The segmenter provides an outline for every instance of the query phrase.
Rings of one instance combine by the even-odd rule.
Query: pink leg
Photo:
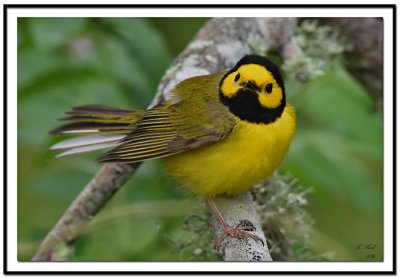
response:
[[[239,239],[245,239],[249,237],[250,237],[257,241],[258,240],[260,240],[264,247],[264,242],[258,237],[252,234],[245,231],[246,230],[250,230],[250,231],[254,230],[254,227],[250,226],[240,227],[234,228],[231,226],[227,224],[212,198],[208,198],[208,200],[210,204],[217,216],[224,228],[225,232],[215,243],[216,246],[219,246],[225,238],[229,235],[235,237]]]

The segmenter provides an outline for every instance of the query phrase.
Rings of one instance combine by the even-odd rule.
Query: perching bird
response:
[[[225,233],[215,242],[218,246],[228,234],[238,238],[251,237],[262,242],[258,237],[246,231],[252,227],[242,227],[234,228],[228,225],[216,206],[212,198],[219,194],[233,195],[252,188],[255,183],[272,175],[286,154],[295,132],[296,119],[293,107],[286,102],[284,83],[278,67],[266,57],[254,55],[246,55],[231,70],[218,73],[190,78],[179,83],[172,91],[172,98],[148,110],[131,110],[95,105],[76,107],[71,112],[67,112],[70,116],[61,120],[73,121],[50,132],[50,134],[65,134],[88,135],[63,141],[54,145],[50,150],[64,150],[58,157],[102,149],[113,148],[97,160],[106,163],[132,163],[159,157],[169,173],[180,182],[182,186],[197,194],[207,198],[225,229]]]

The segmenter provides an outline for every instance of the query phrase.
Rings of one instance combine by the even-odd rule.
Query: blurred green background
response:
[[[19,18],[18,23],[18,260],[30,260],[41,241],[74,199],[101,166],[95,160],[99,153],[88,154],[57,160],[49,160],[52,155],[44,151],[61,138],[46,134],[58,125],[55,119],[62,117],[64,112],[75,106],[87,104],[101,104],[127,108],[145,109],[153,98],[158,82],[172,61],[183,49],[207,19],[203,18]],[[289,152],[279,169],[281,173],[290,172],[302,185],[313,189],[308,198],[307,210],[314,220],[309,240],[310,248],[317,254],[329,254],[333,260],[382,260],[383,240],[383,120],[382,115],[374,111],[374,101],[361,85],[343,68],[339,67],[305,84],[286,77],[288,100],[294,105],[298,118],[298,129]],[[69,260],[110,260],[155,261],[202,260],[200,252],[183,252],[176,239],[189,236],[181,230],[186,216],[190,214],[195,201],[170,179],[157,160],[143,163],[132,179],[121,189],[94,219],[83,236],[76,241],[72,249],[61,250],[60,258],[67,254]],[[361,243],[376,245],[373,250],[359,249]]]

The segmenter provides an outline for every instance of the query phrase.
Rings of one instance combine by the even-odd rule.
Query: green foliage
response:
[[[311,186],[314,192],[308,198],[310,205],[308,209],[315,221],[314,227],[316,231],[329,235],[329,240],[322,236],[326,248],[316,247],[325,252],[329,252],[333,245],[335,249],[334,259],[340,258],[344,260],[369,260],[364,255],[354,251],[354,247],[360,243],[374,243],[378,246],[375,252],[375,260],[382,259],[383,243],[382,239],[383,183],[383,121],[382,116],[373,112],[374,101],[367,93],[346,71],[339,67],[304,85],[292,79],[286,82],[288,91],[291,95],[289,101],[295,105],[298,119],[298,126],[295,137],[281,168],[288,171],[304,185]]]
[[[61,138],[47,135],[48,131],[60,124],[54,120],[72,107],[85,104],[102,104],[128,108],[145,108],[153,97],[160,78],[174,58],[187,43],[206,19],[169,19],[93,18],[18,18],[18,259],[24,261],[31,258],[40,242],[74,199],[101,166],[95,160],[99,153],[89,154],[58,160],[49,160],[53,155],[44,151]],[[341,67],[336,67],[306,84],[299,83],[286,71],[286,91],[297,112],[298,128],[292,145],[279,171],[289,172],[305,187],[299,191],[276,190],[276,202],[266,204],[277,208],[276,218],[283,223],[302,223],[303,232],[296,228],[291,235],[285,234],[284,238],[292,252],[291,256],[298,260],[320,260],[322,254],[330,253],[332,260],[368,260],[367,255],[354,249],[359,244],[376,243],[374,260],[382,260],[383,120],[381,115],[373,113],[373,101],[365,90]],[[87,232],[70,247],[60,246],[57,254],[59,259],[80,260],[164,261],[187,260],[218,260],[212,251],[206,216],[201,209],[193,212],[191,199],[165,172],[158,161],[150,161],[143,164],[128,183],[115,195],[88,227]],[[304,47],[310,45],[321,50],[318,55],[336,56],[328,49],[325,54],[324,48],[334,46],[329,43],[318,45],[305,36]],[[300,205],[296,196],[308,191],[306,206]],[[303,27],[306,35],[314,32],[310,26]],[[286,212],[279,214],[278,204],[286,207]],[[276,228],[274,236],[282,238],[282,232]],[[317,43],[328,42],[324,36]],[[315,221],[309,222],[310,215]]]

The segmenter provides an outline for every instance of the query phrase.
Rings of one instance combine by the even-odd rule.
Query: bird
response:
[[[219,246],[228,235],[241,239],[251,238],[264,244],[260,238],[249,232],[255,227],[234,227],[228,224],[214,202],[214,196],[222,194],[230,196],[251,189],[258,181],[270,177],[278,167],[288,151],[296,130],[296,116],[294,108],[286,100],[284,82],[278,66],[267,57],[251,54],[243,57],[229,70],[212,74],[192,77],[178,83],[171,91],[171,98],[147,110],[122,109],[103,105],[88,105],[76,107],[66,113],[68,116],[59,120],[70,122],[48,132],[53,135],[82,135],[54,144],[49,151],[63,151],[56,158],[102,149],[110,149],[97,159],[102,163],[132,163],[159,158],[166,169],[182,186],[191,192],[206,198],[224,228],[224,233],[214,243]]]

